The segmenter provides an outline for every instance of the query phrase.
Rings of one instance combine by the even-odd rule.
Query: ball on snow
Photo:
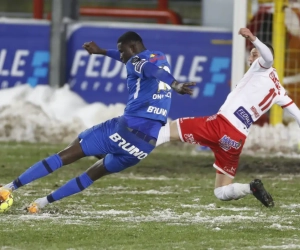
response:
[[[13,204],[13,196],[11,193],[8,198],[4,201],[0,201],[0,213],[3,213],[9,210]]]

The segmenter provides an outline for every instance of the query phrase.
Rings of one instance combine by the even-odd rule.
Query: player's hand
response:
[[[88,42],[84,43],[82,47],[90,54],[101,54],[105,55],[106,54],[106,50],[100,48],[95,42],[91,41],[92,42]]]
[[[239,30],[239,34],[248,39],[252,42],[254,42],[256,38],[248,28],[242,28]]]
[[[192,95],[193,93],[193,89],[189,88],[196,85],[196,83],[195,82],[179,83],[176,81],[174,81],[171,85],[172,89],[173,89],[178,93],[184,95],[182,94],[187,94]]]

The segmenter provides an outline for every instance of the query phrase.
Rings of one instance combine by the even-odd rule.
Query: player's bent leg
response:
[[[61,167],[69,164],[80,159],[85,156],[82,150],[78,139],[77,139],[72,143],[65,149],[60,152],[40,161],[36,163],[28,169],[22,174],[12,182],[4,186],[4,188],[8,188],[14,190],[19,188],[35,180],[43,177],[55,171]]]
[[[16,189],[33,181],[37,179],[45,176],[51,173],[59,168],[64,165],[67,165],[76,161],[86,156],[91,156],[99,154],[105,154],[106,152],[105,147],[107,143],[103,140],[99,140],[99,136],[104,135],[109,125],[113,125],[117,122],[115,118],[104,123],[99,124],[88,129],[84,131],[79,134],[77,139],[70,144],[63,150],[58,153],[43,160],[37,163],[27,170],[18,178],[14,181],[5,186],[12,189]]]
[[[93,182],[106,175],[111,173],[105,169],[103,162],[103,158],[95,163],[85,172],[81,175],[71,180],[64,185],[59,188],[55,191],[47,196],[38,199],[33,202],[26,208],[29,213],[37,213],[48,204],[80,192],[88,187],[93,184]]]
[[[109,172],[104,164],[104,160],[102,159],[93,164],[88,170],[81,175],[71,180],[61,187],[56,190],[52,193],[47,196],[40,198],[36,200],[27,207],[27,211],[30,213],[38,213],[43,208],[50,203],[60,200],[64,198],[80,192],[88,187],[93,184],[93,182],[99,179],[104,176],[115,172],[119,172],[126,168],[134,165],[139,162],[136,157],[116,156],[112,155],[111,153],[106,156]]]
[[[233,179],[221,173],[216,173],[216,180],[214,192],[215,196],[220,200],[225,201],[233,200],[237,200],[242,198],[249,194],[253,194],[264,206],[269,207],[274,207],[274,202],[272,196],[265,189],[261,180],[257,179],[253,180],[250,184],[232,183]]]
[[[104,160],[102,159],[100,160],[99,160],[89,168],[86,172],[91,179],[91,180],[95,181],[104,176],[107,175],[111,174],[111,172],[107,171],[105,167],[103,162]]]
[[[88,187],[93,184],[93,182],[106,175],[113,173],[119,172],[127,168],[136,164],[141,160],[133,155],[118,155],[108,154],[105,158],[98,161],[94,164],[85,172],[81,175],[71,180],[61,187],[56,190],[52,193],[45,197],[36,200],[27,207],[27,211],[30,213],[37,213],[48,204],[54,202],[82,191]],[[142,148],[146,151],[150,153],[155,147],[149,144]]]
[[[77,138],[71,142],[66,148],[68,148],[77,143],[79,139]]]
[[[92,156],[110,151],[115,153],[105,155],[104,159],[97,162],[85,172],[81,175],[71,180],[46,197],[37,200],[28,207],[29,212],[34,212],[42,208],[48,204],[64,198],[82,191],[91,185],[96,180],[108,174],[118,172],[136,164],[147,156],[155,147],[156,142],[155,138],[150,138],[142,134],[141,132],[137,133],[133,133],[126,127],[118,126],[118,131],[112,131],[112,134],[108,136],[110,140],[108,140],[105,134],[105,129],[101,128],[107,124],[103,124],[85,132],[78,137],[81,138],[80,144],[85,155]],[[127,142],[126,144],[120,146],[119,140]],[[62,158],[69,154],[65,153]],[[95,134],[97,135],[95,139]],[[109,150],[105,148],[106,146]]]
[[[72,163],[84,157],[85,157],[85,155],[83,151],[80,143],[80,139],[77,138],[75,141],[66,148],[58,153],[58,155],[60,158],[64,166]]]
[[[234,179],[224,174],[217,170],[216,172],[215,187],[216,188],[224,186],[231,184],[232,184],[233,180]]]
[[[215,196],[220,200],[225,201],[233,200],[237,200],[246,196],[247,195],[252,193],[250,189],[250,184],[232,183],[233,179],[226,175],[218,172],[216,174],[215,188],[214,191]]]
[[[72,179],[68,182],[47,196],[40,198],[36,200],[27,207],[27,211],[30,213],[37,213],[43,208],[50,203],[60,200],[64,198],[80,192],[87,188],[88,187],[93,184],[94,181],[90,178],[86,171],[84,173],[77,177]]]

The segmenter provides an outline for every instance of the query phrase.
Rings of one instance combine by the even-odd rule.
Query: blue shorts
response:
[[[153,145],[141,138],[131,132],[126,125],[122,117],[117,117],[92,127],[80,133],[78,137],[83,151],[86,156],[93,156],[101,154],[105,154],[104,163],[105,168],[110,172],[118,172],[136,164],[147,156],[155,147],[155,145]]]

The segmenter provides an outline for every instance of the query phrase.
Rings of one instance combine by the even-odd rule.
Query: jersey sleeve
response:
[[[134,74],[140,78],[143,78],[143,70],[144,64],[148,61],[145,59],[143,59],[138,56],[136,56],[132,58],[127,62],[127,66],[130,71]]]
[[[155,78],[159,80],[168,84],[172,84],[172,82],[176,80],[175,79],[172,75],[165,70],[146,60],[138,57],[134,57],[133,59],[132,57],[129,67],[132,67],[133,69],[134,74],[141,78]]]
[[[289,106],[294,103],[293,101],[288,95],[283,87],[281,85],[281,90],[280,88],[279,94],[276,99],[278,99],[274,102],[283,108],[285,108]]]
[[[107,49],[106,52],[106,56],[110,57],[118,61],[122,61],[120,59],[120,52],[118,50],[112,49]]]
[[[300,111],[296,104],[294,103],[291,104],[284,109],[287,110],[290,115],[295,119],[299,126],[300,128]]]
[[[267,69],[271,67],[273,64],[273,55],[270,49],[256,37],[255,41],[252,42],[255,47],[256,47],[259,52],[261,57],[258,58],[259,65],[263,68]]]

